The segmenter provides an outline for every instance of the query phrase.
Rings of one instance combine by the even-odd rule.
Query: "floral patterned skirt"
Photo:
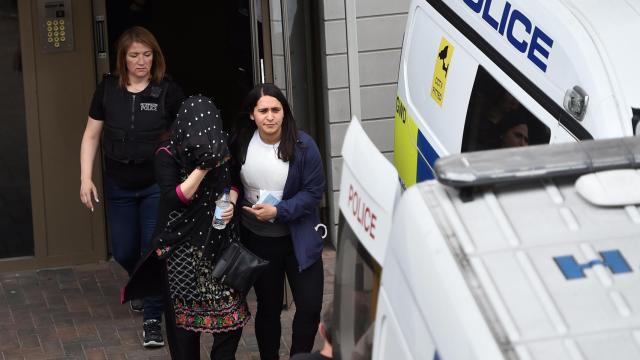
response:
[[[197,246],[189,243],[185,243],[174,249],[169,257],[167,263],[170,296],[173,304],[177,326],[190,330],[202,332],[216,333],[228,331],[243,327],[251,317],[246,301],[241,295],[211,276],[212,264],[203,258],[202,246]],[[226,231],[215,231],[211,236],[219,236],[228,235]]]

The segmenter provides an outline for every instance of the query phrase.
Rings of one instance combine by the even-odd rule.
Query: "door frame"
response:
[[[87,84],[83,73],[73,74],[58,73],[50,79],[49,73],[54,72],[45,57],[50,56],[58,63],[69,57],[78,62],[85,56],[90,59],[86,51],[92,34],[84,34],[77,36],[74,50],[60,55],[43,54],[38,43],[39,15],[37,1],[21,0],[17,2],[24,96],[25,118],[32,217],[34,252],[32,256],[28,256],[0,259],[0,271],[15,271],[94,262],[106,259],[106,249],[104,245],[104,213],[102,208],[97,208],[94,214],[87,214],[77,219],[70,219],[72,212],[81,213],[79,198],[68,196],[63,203],[52,203],[51,198],[55,198],[46,189],[61,189],[58,194],[64,194],[70,189],[66,186],[59,187],[60,182],[76,184],[75,180],[63,180],[60,172],[53,175],[51,163],[45,163],[45,158],[61,155],[55,151],[57,142],[53,141],[62,134],[51,134],[42,129],[44,122],[54,120],[54,124],[48,123],[48,127],[61,125],[60,128],[78,128],[83,125],[75,123],[78,119],[69,119],[50,114],[48,110],[65,100],[68,94],[52,95],[56,93],[56,79],[70,74],[73,82],[71,91],[93,91],[85,88]],[[76,30],[81,29],[87,22],[90,9],[78,0],[72,0]],[[73,229],[61,229],[61,223],[55,223],[56,219],[65,219],[64,223],[78,222],[78,232]],[[86,241],[79,252],[68,253],[65,249],[76,241]],[[73,104],[84,107],[84,103],[90,94],[85,94],[72,100]],[[75,167],[61,164],[56,171],[75,171]],[[79,151],[80,138],[73,139],[74,133],[64,135],[72,138],[73,144],[77,142]],[[69,179],[77,179],[75,174],[68,174]],[[78,121],[86,122],[86,118]],[[70,238],[65,232],[71,233]],[[96,177],[100,176],[97,170]]]

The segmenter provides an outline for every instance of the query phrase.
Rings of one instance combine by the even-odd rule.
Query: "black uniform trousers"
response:
[[[281,325],[280,321],[284,292],[284,279],[286,274],[291,288],[296,308],[292,326],[292,335],[290,355],[302,352],[310,352],[313,346],[320,319],[322,305],[324,281],[323,266],[321,258],[308,268],[300,271],[294,252],[292,240],[290,235],[279,237],[266,237],[256,234],[244,227],[241,227],[241,241],[249,250],[264,259],[269,261],[269,264],[254,285],[257,301],[257,310],[255,318],[255,329],[261,360],[274,360],[279,359],[279,352],[281,332]]]

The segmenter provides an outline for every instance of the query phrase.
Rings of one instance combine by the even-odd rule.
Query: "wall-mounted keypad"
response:
[[[38,0],[39,12],[41,28],[40,35],[43,53],[53,52],[68,51],[73,51],[73,35],[71,11],[71,0]]]

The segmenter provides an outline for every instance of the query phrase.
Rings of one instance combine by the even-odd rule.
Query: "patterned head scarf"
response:
[[[216,168],[229,159],[230,155],[227,145],[227,135],[223,128],[222,119],[219,111],[213,102],[208,97],[197,95],[188,98],[182,103],[173,126],[171,141],[173,151],[175,157],[184,169],[191,170],[197,167],[204,169],[211,169]]]
[[[176,210],[169,214],[169,221],[157,238],[161,250],[159,256],[163,253],[168,253],[168,249],[185,241],[198,245],[204,244],[213,216],[213,210],[215,206],[215,200],[225,188],[229,186],[230,180],[229,159],[230,155],[227,145],[227,135],[222,128],[222,120],[218,110],[214,104],[209,98],[199,95],[187,98],[182,104],[172,128],[170,149],[174,158],[180,167],[182,182],[195,167],[206,169],[211,169],[202,181],[188,206],[181,211]]]

